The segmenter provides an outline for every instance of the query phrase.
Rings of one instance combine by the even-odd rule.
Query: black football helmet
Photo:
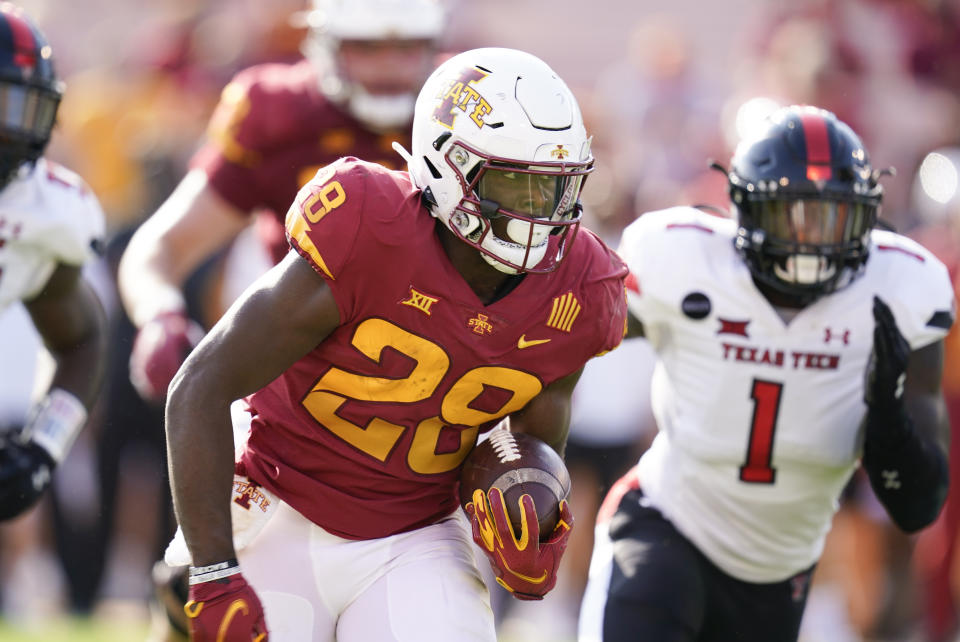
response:
[[[34,162],[42,155],[49,141],[63,91],[63,84],[55,75],[51,48],[44,36],[22,9],[4,1],[0,6],[0,188],[8,182],[23,163]]]
[[[867,259],[869,233],[876,223],[882,197],[882,188],[877,181],[881,173],[872,169],[865,149],[858,136],[832,113],[811,106],[792,106],[778,110],[769,116],[759,135],[743,141],[737,146],[728,175],[730,197],[738,215],[739,229],[735,243],[749,267],[755,280],[803,305],[850,283],[859,273]]]

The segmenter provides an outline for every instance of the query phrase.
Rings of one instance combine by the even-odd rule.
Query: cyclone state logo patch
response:
[[[698,320],[704,319],[710,314],[712,307],[711,302],[707,296],[700,292],[692,292],[682,299],[681,306],[682,312],[691,319]]]

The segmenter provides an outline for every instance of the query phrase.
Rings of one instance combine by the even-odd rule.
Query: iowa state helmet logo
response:
[[[467,67],[460,71],[459,75],[443,90],[436,96],[440,101],[433,113],[433,119],[448,128],[452,129],[457,115],[457,110],[464,113],[469,113],[469,118],[481,129],[484,124],[484,117],[493,111],[491,104],[471,85],[480,81],[489,74],[474,67]]]

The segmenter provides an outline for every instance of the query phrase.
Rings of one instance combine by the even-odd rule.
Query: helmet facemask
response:
[[[543,163],[519,164],[513,160],[486,156],[458,141],[452,145],[445,156],[447,165],[461,181],[464,197],[455,206],[450,218],[450,229],[462,240],[477,248],[490,265],[506,273],[530,272],[535,273],[552,271],[575,239],[581,217],[579,198],[586,176],[592,169],[592,164]],[[550,251],[552,259],[539,266]],[[471,168],[465,176],[461,171],[460,166]]]
[[[306,13],[303,22],[309,28],[302,50],[318,71],[321,92],[360,122],[376,131],[385,131],[408,125],[413,114],[417,93],[431,69],[435,48],[445,20],[442,7],[433,0],[314,0],[314,9]]]
[[[876,221],[877,207],[868,203],[837,200],[802,199],[752,201],[739,207],[741,228],[736,246],[743,251],[756,279],[774,289],[805,303],[844,286],[855,278],[867,259],[869,233]]]

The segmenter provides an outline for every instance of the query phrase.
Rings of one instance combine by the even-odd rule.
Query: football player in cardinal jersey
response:
[[[139,330],[130,359],[131,380],[144,399],[161,402],[178,367],[203,332],[187,315],[182,289],[186,279],[204,262],[228,246],[259,212],[257,231],[264,251],[238,258],[256,275],[281,259],[287,250],[282,218],[297,191],[322,167],[347,154],[394,167],[401,165],[390,147],[394,141],[407,145],[415,95],[434,66],[435,46],[446,20],[438,0],[313,0],[311,9],[300,16],[308,29],[303,60],[292,64],[261,64],[242,71],[226,86],[208,127],[208,140],[193,157],[190,170],[160,208],[136,232],[125,251],[119,271],[119,288],[128,315]]]
[[[89,410],[101,386],[106,354],[106,320],[98,298],[81,275],[83,262],[94,257],[104,235],[104,216],[96,198],[77,175],[42,158],[50,137],[64,88],[54,69],[50,45],[29,17],[18,6],[0,2],[0,310],[21,300],[57,365],[47,393],[32,409],[22,430],[0,436],[0,520],[12,519],[34,504],[49,485],[54,468],[63,460],[86,421]]]
[[[779,641],[796,640],[810,582],[843,487],[860,464],[894,523],[911,533],[934,521],[946,495],[948,429],[940,385],[944,337],[954,320],[953,291],[944,265],[918,243],[875,226],[883,192],[860,139],[848,126],[820,108],[793,106],[774,112],[759,135],[738,145],[727,177],[736,219],[719,218],[685,206],[644,214],[625,230],[620,250],[632,273],[627,285],[631,334],[645,335],[659,356],[650,389],[659,432],[650,449],[610,495],[598,527],[590,580],[581,615],[581,640],[709,640]]]
[[[489,598],[475,562],[468,520],[458,506],[456,486],[461,465],[481,433],[508,417],[514,430],[534,434],[562,453],[568,428],[571,392],[585,361],[620,344],[626,324],[625,265],[594,234],[580,227],[579,193],[594,163],[577,101],[562,80],[542,60],[514,49],[477,49],[451,57],[428,77],[416,100],[410,153],[398,146],[410,169],[400,172],[348,156],[324,168],[301,189],[285,217],[291,251],[242,295],[193,351],[171,384],[166,409],[171,482],[181,531],[166,553],[170,563],[191,563],[188,615],[193,640],[259,640],[269,628],[270,640],[496,640]],[[566,505],[554,532],[538,533],[536,507],[524,500],[525,528],[511,530],[501,495],[496,490],[468,505],[474,540],[485,549],[501,584],[521,599],[540,599],[551,587],[573,520]],[[252,416],[248,438],[236,458],[228,406],[247,394]]]

